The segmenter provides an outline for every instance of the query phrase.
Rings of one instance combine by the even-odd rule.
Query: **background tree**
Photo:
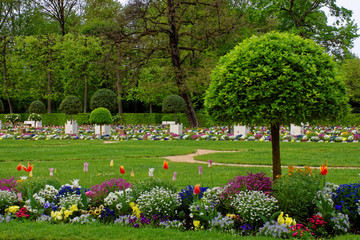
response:
[[[0,101],[0,112],[4,112],[4,105],[1,99]]]
[[[45,106],[44,103],[38,100],[37,101],[33,101],[30,105],[29,109],[29,113],[35,113],[42,114],[46,112]]]
[[[61,102],[60,107],[61,112],[62,112],[66,114],[71,115],[71,124],[73,121],[72,114],[77,114],[82,111],[82,104],[79,98],[75,96],[71,95],[69,96],[68,96]]]
[[[90,105],[91,109],[93,109],[100,108],[100,107],[109,109],[114,110],[116,107],[117,101],[117,97],[115,93],[109,89],[101,89],[94,93],[94,94],[91,99]]]
[[[164,99],[162,106],[162,111],[165,113],[174,113],[175,115],[175,123],[177,123],[177,112],[185,112],[186,110],[186,103],[184,99],[180,96],[176,95],[170,95]]]
[[[348,59],[343,62],[340,68],[340,73],[344,80],[349,98],[350,98],[350,103],[352,106],[353,112],[360,112],[360,59],[356,58],[354,59]]]
[[[241,123],[248,125],[270,125],[272,140],[273,178],[281,174],[279,129],[281,124],[301,124],[302,122],[331,121],[344,116],[348,109],[348,103],[343,82],[336,78],[335,65],[330,56],[324,53],[323,49],[311,40],[306,40],[300,37],[286,33],[280,33],[272,32],[259,37],[253,37],[236,46],[234,50],[222,58],[212,75],[211,84],[206,95],[205,104],[208,113],[214,121],[227,124]]]
[[[344,58],[349,52],[353,45],[353,41],[358,37],[357,31],[358,29],[352,18],[352,11],[337,5],[335,0],[256,0],[252,1],[252,7],[248,8],[253,20],[263,22],[269,17],[274,19],[278,22],[276,29],[280,31],[289,31],[314,40],[321,45],[338,58]],[[336,18],[335,24],[331,25],[328,23],[328,19],[324,11],[325,8],[329,11],[331,16]]]

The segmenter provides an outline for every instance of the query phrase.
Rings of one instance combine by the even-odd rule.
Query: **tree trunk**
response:
[[[51,67],[52,59],[51,42],[50,37],[48,37],[48,43],[47,41],[48,47],[48,64],[47,68],[48,66],[47,87],[47,93],[48,97],[47,106],[47,113],[50,114],[51,112],[51,86],[52,82]]]
[[[7,37],[5,36],[3,36],[3,89],[5,96],[6,96],[9,107],[9,112],[12,113],[13,113],[13,109],[10,97],[8,93],[7,92],[7,65],[6,61],[7,53]]]
[[[174,0],[168,0],[169,18],[169,24],[170,28],[169,35],[169,49],[173,66],[175,71],[176,83],[177,84],[180,96],[185,100],[187,108],[186,113],[190,126],[191,127],[198,127],[199,123],[197,115],[192,103],[191,97],[185,79],[183,70],[181,67],[181,62],[179,48],[178,44],[179,36],[179,29],[177,29],[176,14],[176,10],[174,5]]]
[[[281,169],[280,150],[280,123],[275,123],[277,124],[271,124],[271,128],[272,146],[272,150],[273,170],[273,178],[274,180],[280,176],[281,174]]]
[[[152,112],[152,102],[150,102],[149,105],[149,111],[151,115]]]
[[[117,45],[118,49],[118,54],[116,68],[116,86],[117,90],[118,104],[118,113],[119,115],[123,114],[122,94],[122,89],[121,76],[121,72],[120,68],[121,64],[121,48],[120,44]]]
[[[87,103],[88,87],[88,81],[87,77],[88,78],[87,74],[85,74],[84,79],[84,103],[83,107],[84,105],[83,112],[86,113],[87,111]]]

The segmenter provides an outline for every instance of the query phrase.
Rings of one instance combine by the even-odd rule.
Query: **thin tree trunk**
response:
[[[121,72],[120,68],[121,64],[121,48],[120,44],[117,45],[118,49],[118,54],[116,68],[116,86],[117,90],[118,104],[118,113],[119,115],[123,114],[122,94],[122,89],[121,76]]]
[[[192,103],[191,97],[185,79],[183,70],[181,67],[181,62],[179,48],[178,43],[179,37],[179,33],[177,27],[176,16],[176,12],[174,0],[168,0],[169,18],[170,31],[169,32],[169,46],[171,58],[172,63],[175,71],[176,83],[177,84],[180,96],[184,99],[187,107],[186,114],[191,128],[192,127],[198,127],[199,123],[197,115]]]
[[[83,112],[86,113],[87,111],[87,103],[88,87],[88,81],[87,77],[88,78],[87,74],[85,74],[84,79],[84,103],[83,107],[84,105]]]
[[[274,180],[280,176],[281,174],[281,169],[280,150],[280,123],[275,123],[277,124],[271,124],[271,129],[272,147],[272,151],[273,171],[273,178]]]
[[[6,61],[7,53],[7,37],[5,36],[3,36],[3,85],[4,93],[7,98],[8,106],[9,104],[9,109],[10,113],[13,113],[13,109],[10,97],[8,93],[7,92],[7,65]]]
[[[149,105],[149,111],[151,115],[152,112],[152,102],[150,102]]]
[[[47,93],[48,97],[47,104],[47,113],[50,114],[52,109],[51,108],[51,90],[52,78],[51,69],[52,59],[51,42],[50,37],[48,37],[48,43],[47,41],[48,47],[48,66],[47,87]]]

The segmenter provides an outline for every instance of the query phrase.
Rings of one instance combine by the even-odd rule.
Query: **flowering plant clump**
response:
[[[290,231],[290,236],[297,239],[309,239],[313,238],[314,234],[307,228],[304,225],[300,224],[296,224],[296,225],[289,227]]]
[[[110,180],[108,180],[99,185],[93,185],[90,189],[89,193],[87,195],[92,201],[92,205],[97,206],[98,206],[104,203],[104,200],[110,192],[113,192],[125,189],[130,188],[133,186],[125,180],[120,178],[114,178]]]
[[[218,213],[214,205],[208,202],[203,198],[202,199],[195,201],[191,204],[189,208],[190,210],[190,217],[196,220],[200,220],[201,223],[207,227],[209,223],[211,220],[212,219],[218,215]]]
[[[7,190],[0,190],[0,214],[4,214],[5,213],[5,209],[12,205],[17,201],[17,197],[15,193]]]
[[[360,181],[359,183],[347,184],[340,185],[339,187],[333,195],[332,199],[333,199],[336,210],[345,214],[348,214],[350,221],[355,227],[355,228],[360,229],[360,216],[358,213],[358,203],[360,200]]]
[[[28,120],[33,121],[41,121],[42,119],[41,115],[36,113],[31,113],[28,118]]]
[[[330,224],[332,224],[333,228],[333,234],[336,235],[343,234],[347,233],[350,229],[350,223],[348,215],[341,213],[336,213],[338,214],[330,219]]]
[[[77,205],[72,205],[71,207],[67,208],[62,208],[58,211],[52,211],[51,214],[52,219],[56,222],[69,222],[71,217],[74,213],[78,212],[78,208]]]
[[[263,218],[264,217],[268,219],[274,213],[278,210],[277,199],[269,196],[262,192],[258,191],[244,191],[235,195],[234,199],[232,199],[230,206],[234,208],[235,210],[244,220],[246,222],[253,226],[258,226],[264,223]]]
[[[323,189],[319,190],[316,195],[314,199],[320,202],[322,197],[325,201],[326,201],[332,204],[333,206],[333,202],[332,198],[333,194],[339,186],[330,182],[326,182],[325,187],[324,185]]]
[[[290,227],[285,224],[281,224],[277,221],[273,220],[269,222],[266,222],[263,226],[259,228],[259,230],[257,234],[259,236],[264,236],[278,238],[288,238],[289,236],[290,229],[288,228]]]
[[[5,179],[7,178],[0,179],[0,190],[5,190],[10,191],[17,192],[17,186],[18,184],[14,177],[9,178],[11,179]]]
[[[309,223],[308,225],[309,227],[316,237],[323,237],[329,234],[327,232],[326,230],[326,227],[327,223],[322,217],[318,215],[314,215],[309,219]]]
[[[12,122],[10,123],[14,124],[19,121],[20,121],[20,114],[16,114],[12,113],[13,114],[9,114],[5,115],[5,119],[9,122]]]
[[[127,189],[120,191],[110,192],[106,198],[104,200],[104,205],[106,206],[115,212],[115,213],[123,215],[127,215],[131,210],[129,205],[132,199],[131,194],[132,190],[131,188],[127,188]]]
[[[219,231],[231,232],[234,227],[234,220],[230,217],[226,216],[222,216],[221,213],[217,213],[217,217],[216,215],[213,219],[211,219],[209,226],[210,229],[216,229]]]
[[[92,217],[91,216],[89,213],[85,213],[87,214],[82,214],[79,216],[77,216],[72,219],[70,219],[70,223],[75,224],[87,224],[92,223],[96,221],[96,219]]]
[[[42,197],[46,200],[52,202],[57,195],[59,191],[53,186],[49,185],[46,185],[44,189],[41,189],[38,193],[38,195]]]
[[[252,173],[247,173],[247,175],[242,176],[238,176],[230,180],[228,184],[224,186],[222,195],[221,199],[228,203],[232,200],[230,199],[235,196],[237,194],[242,191],[248,190],[261,191],[267,194],[272,191],[272,182],[269,177],[268,178],[264,172],[254,174],[251,172]]]
[[[200,199],[204,196],[205,192],[210,188],[206,187],[199,187],[200,192],[199,193],[199,194],[194,195],[195,186],[191,185],[189,185],[184,188],[186,189],[181,189],[179,193],[179,197],[181,204],[180,209],[187,213],[189,212],[189,206],[193,203],[195,199]]]
[[[139,206],[139,209],[147,216],[151,216],[157,214],[160,216],[174,216],[175,209],[180,206],[180,200],[177,193],[172,191],[172,190],[157,186],[152,189],[143,193],[139,197],[136,201]]]

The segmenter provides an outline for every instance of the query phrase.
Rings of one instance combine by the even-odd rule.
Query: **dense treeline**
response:
[[[255,34],[261,34],[272,30],[289,31],[311,39],[322,45],[331,54],[338,59],[340,76],[347,80],[349,87],[349,96],[355,105],[358,100],[358,89],[357,84],[360,74],[354,71],[359,65],[350,52],[353,42],[357,35],[357,27],[351,18],[351,11],[337,6],[335,0],[274,0],[270,5],[265,0],[214,0],[200,1],[152,0],[148,1],[132,0],[123,6],[115,0],[5,0],[0,2],[0,59],[1,87],[0,98],[3,102],[5,112],[27,112],[31,101],[40,100],[47,106],[47,113],[58,112],[60,103],[66,96],[75,95],[81,99],[84,113],[90,112],[90,98],[98,90],[104,88],[113,90],[117,96],[117,109],[112,113],[135,112],[160,112],[163,99],[168,95],[177,94],[184,98],[187,106],[186,115],[191,127],[199,125],[197,112],[203,108],[203,98],[210,81],[209,76],[218,60],[238,43]],[[325,10],[338,19],[335,25],[328,25]]]

